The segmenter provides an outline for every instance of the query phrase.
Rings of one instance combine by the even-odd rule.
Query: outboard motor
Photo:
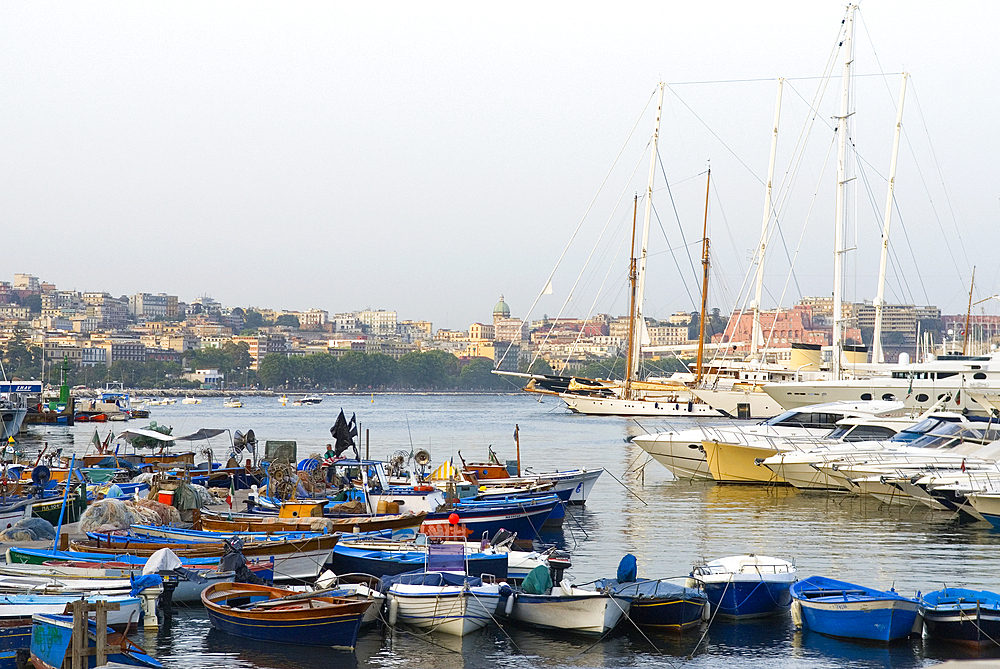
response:
[[[549,568],[550,576],[553,586],[556,586],[562,582],[563,574],[567,569],[571,567],[571,562],[569,553],[564,551],[556,550],[549,555],[546,561]]]
[[[172,605],[172,596],[178,584],[178,575],[172,571],[161,571],[157,573],[163,578],[162,587],[162,592],[158,599],[158,610],[163,614],[164,618],[170,617],[174,612]]]

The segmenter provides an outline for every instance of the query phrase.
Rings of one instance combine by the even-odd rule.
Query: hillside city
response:
[[[13,282],[0,282],[0,343],[4,351],[4,372],[9,378],[38,379],[54,384],[69,380],[91,386],[114,380],[134,387],[244,388],[253,387],[364,387],[512,389],[511,382],[490,373],[495,368],[512,371],[554,372],[607,377],[619,375],[628,333],[628,317],[602,314],[585,319],[570,318],[525,320],[513,314],[502,295],[486,321],[473,323],[465,330],[435,329],[429,320],[400,320],[395,310],[378,309],[333,313],[320,309],[297,311],[224,305],[205,295],[187,302],[167,293],[139,293],[115,297],[106,292],[67,291],[29,274],[15,274]],[[761,325],[771,361],[787,360],[792,343],[830,345],[832,333],[832,297],[811,297],[787,309],[761,311]],[[883,341],[888,354],[915,353],[920,341],[961,347],[967,315],[944,315],[934,306],[886,305]],[[663,320],[646,319],[648,338],[646,355],[654,372],[684,370],[678,359],[691,359],[698,335],[698,313],[678,312]],[[706,320],[706,341],[734,344],[725,353],[738,356],[748,351],[752,324],[750,312],[737,310],[727,316],[714,309]],[[847,344],[870,344],[876,309],[870,303],[844,303]],[[971,315],[970,333],[977,342],[991,342],[1000,332],[1000,316]]]

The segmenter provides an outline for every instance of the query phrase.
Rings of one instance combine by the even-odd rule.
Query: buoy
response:
[[[394,597],[390,597],[389,603],[388,616],[388,621],[391,626],[395,626],[397,621],[398,615],[398,600]]]
[[[448,519],[450,524],[452,525],[456,525],[460,522],[460,518],[458,514],[453,512],[449,515]]]

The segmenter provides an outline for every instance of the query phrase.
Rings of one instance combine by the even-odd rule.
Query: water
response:
[[[361,455],[365,456],[365,430],[370,432],[370,456],[384,459],[395,451],[424,448],[431,451],[435,465],[460,453],[468,461],[483,461],[491,444],[501,459],[514,457],[513,428],[520,425],[522,465],[541,471],[575,467],[606,467],[585,508],[572,508],[562,532],[544,537],[573,551],[571,575],[577,583],[614,575],[619,559],[628,551],[637,557],[640,576],[659,578],[687,574],[694,564],[726,555],[751,552],[794,560],[801,576],[817,574],[912,594],[954,585],[1000,591],[996,557],[1000,534],[981,524],[960,524],[947,513],[879,505],[876,501],[828,493],[801,493],[793,489],[762,486],[724,486],[676,481],[657,463],[649,462],[640,448],[624,440],[630,435],[667,426],[665,421],[639,420],[578,416],[567,413],[556,399],[515,396],[376,395],[370,396],[327,396],[319,406],[280,407],[277,398],[248,398],[243,409],[224,409],[221,397],[196,405],[153,406],[151,420],[174,427],[175,436],[206,427],[254,430],[259,439],[296,439],[300,458],[322,451],[340,407],[357,414],[361,429]],[[286,669],[338,666],[351,667],[679,667],[921,667],[954,657],[969,657],[969,651],[915,640],[889,648],[844,642],[793,630],[789,617],[753,623],[714,623],[692,659],[687,659],[702,633],[645,637],[627,626],[604,642],[524,629],[490,627],[463,640],[384,629],[364,630],[354,653],[257,644],[213,631],[201,609],[180,611],[169,626],[138,640],[167,666],[194,669],[223,666]],[[29,453],[47,441],[50,447],[82,454],[93,436],[94,424],[80,424],[71,428],[33,426],[21,440]],[[148,424],[141,420],[100,425],[100,435]],[[226,435],[212,441],[215,459],[225,458],[229,448]],[[987,651],[974,657],[1000,657],[1000,651]]]

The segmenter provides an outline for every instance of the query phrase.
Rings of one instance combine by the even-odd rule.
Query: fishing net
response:
[[[32,517],[28,518],[24,518],[11,527],[0,533],[0,541],[36,541],[51,540],[55,538],[56,534],[55,529],[52,524],[41,518]]]
[[[126,502],[111,498],[96,501],[90,505],[80,519],[80,531],[84,533],[97,531],[106,532],[112,529],[124,531],[136,523],[136,519]]]
[[[181,522],[180,514],[176,508],[150,499],[136,499],[128,503],[130,506],[134,515],[143,519],[137,520],[135,524],[166,525],[175,525]]]

